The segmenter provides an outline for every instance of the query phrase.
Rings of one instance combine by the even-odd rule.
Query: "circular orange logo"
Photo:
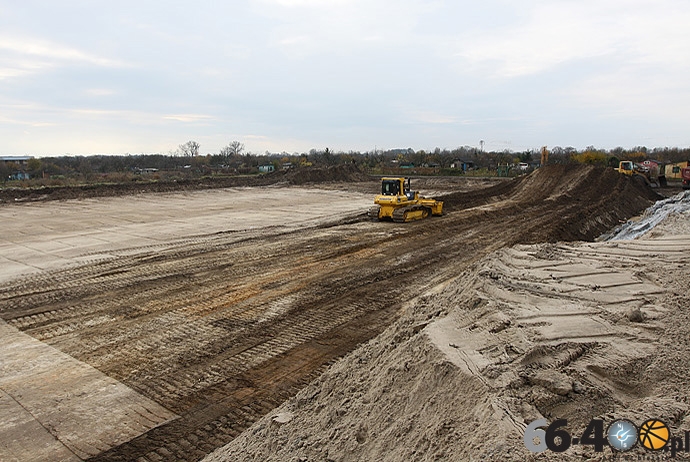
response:
[[[652,450],[656,451],[664,448],[668,442],[670,435],[670,431],[667,425],[663,422],[656,419],[650,419],[646,421],[639,427],[638,436],[639,443],[646,448]]]

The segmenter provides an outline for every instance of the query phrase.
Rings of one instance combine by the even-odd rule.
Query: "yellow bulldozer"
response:
[[[645,161],[641,163],[637,163],[630,161],[619,161],[619,167],[615,169],[615,170],[621,173],[635,178],[639,178],[647,184],[647,185],[655,187],[663,187],[667,186],[667,182],[666,178],[664,165],[653,161]]]
[[[374,202],[375,205],[370,208],[368,212],[369,217],[380,220],[387,219],[400,223],[423,219],[432,215],[441,216],[443,211],[443,202],[433,199],[420,196],[418,192],[411,190],[410,182],[410,178],[392,178],[382,177],[381,193],[375,197]]]

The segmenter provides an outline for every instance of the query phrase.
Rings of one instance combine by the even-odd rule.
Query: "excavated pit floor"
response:
[[[0,245],[0,316],[3,332],[18,340],[2,352],[0,367],[25,385],[16,388],[0,383],[3,399],[0,427],[12,431],[16,406],[27,409],[25,426],[70,457],[98,460],[197,460],[236,438],[243,430],[299,391],[343,355],[377,335],[399,317],[403,303],[453,277],[490,252],[510,245],[562,240],[591,239],[652,204],[654,194],[613,171],[584,168],[556,167],[523,178],[446,196],[446,216],[407,224],[370,222],[364,218],[372,195],[347,192],[347,185],[327,191],[290,187],[246,188],[18,204],[0,208],[0,218],[9,225]],[[94,443],[73,429],[70,413],[92,408],[89,399],[106,402],[98,393],[110,379],[122,396],[132,396],[111,407],[126,417],[104,424],[97,409],[84,415],[84,426],[111,428]],[[63,381],[37,380],[43,366],[11,359],[10,350],[19,357],[32,351],[55,356],[53,377],[62,376],[61,368],[74,369],[73,383],[94,384],[75,398]],[[45,452],[27,450],[19,437],[0,445],[0,460],[44,460]],[[51,406],[55,402],[67,403],[63,423],[30,410]],[[129,402],[152,410],[148,424],[130,424]]]

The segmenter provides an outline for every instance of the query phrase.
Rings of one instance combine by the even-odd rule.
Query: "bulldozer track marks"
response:
[[[358,238],[349,238],[346,226],[324,229],[315,227],[286,235],[280,228],[257,236],[241,239],[238,233],[128,250],[122,255],[46,274],[25,276],[0,290],[0,316],[11,325],[91,365],[180,415],[180,418],[98,456],[95,460],[154,460],[169,459],[196,460],[238,435],[242,430],[314,379],[330,364],[358,344],[380,333],[394,317],[400,302],[372,295],[386,293],[391,278],[404,277],[411,268],[400,267],[384,275],[373,266],[358,267],[364,259],[385,260],[380,248],[391,234],[355,229]],[[361,222],[346,225],[357,228]],[[373,234],[362,240],[362,234]]]
[[[94,367],[176,413],[177,418],[92,458],[99,461],[197,460],[226,443],[322,373],[327,366],[385,329],[396,317],[402,304],[439,282],[448,281],[488,253],[512,244],[593,238],[626,214],[639,212],[651,202],[632,196],[626,183],[614,190],[627,193],[626,200],[609,200],[626,209],[602,212],[602,194],[589,174],[578,176],[566,169],[558,174],[569,193],[548,195],[548,189],[558,186],[547,176],[503,183],[481,190],[443,197],[448,212],[442,218],[401,223],[369,221],[365,213],[338,217],[325,225],[322,219],[291,227],[273,226],[252,230],[208,234],[100,254],[85,255],[83,264],[19,278],[0,286],[0,318],[18,329]],[[559,361],[573,361],[586,351],[564,351]],[[626,182],[625,178],[615,173],[611,181]]]

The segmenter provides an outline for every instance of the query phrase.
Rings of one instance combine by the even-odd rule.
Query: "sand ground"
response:
[[[0,284],[22,275],[115,257],[125,251],[150,246],[165,248],[166,243],[208,234],[280,226],[294,229],[314,220],[332,219],[364,209],[371,203],[371,195],[359,193],[335,194],[314,189],[294,188],[238,188],[162,194],[149,194],[76,200],[27,203],[16,206],[0,207],[0,222],[4,223],[0,245]],[[324,202],[324,195],[329,198]]]
[[[263,418],[231,443],[208,457],[206,461],[290,460],[385,461],[412,460],[611,460],[671,459],[670,446],[658,453],[638,446],[628,452],[617,453],[607,446],[599,453],[592,446],[577,444],[562,453],[547,451],[538,455],[528,451],[523,440],[527,424],[538,419],[567,419],[567,431],[579,438],[592,418],[604,421],[604,431],[617,419],[627,419],[639,426],[648,419],[659,419],[670,428],[679,460],[689,460],[684,434],[690,429],[688,394],[690,383],[687,372],[690,328],[690,261],[690,211],[685,211],[668,214],[654,229],[634,240],[587,243],[578,242],[515,246],[499,250],[478,262],[460,276],[431,290],[407,305],[404,316],[381,335],[359,348],[282,406]]]
[[[0,207],[7,230],[1,243],[0,317],[4,342],[0,352],[2,402],[0,460],[44,460],[47,453],[66,460],[198,460],[226,444],[245,444],[248,427],[305,388],[337,376],[330,393],[307,388],[329,417],[324,426],[312,421],[311,436],[368,458],[413,448],[412,460],[424,454],[460,454],[452,443],[462,422],[494,428],[494,416],[513,416],[517,425],[534,411],[514,404],[525,401],[543,415],[558,404],[571,370],[540,366],[542,348],[558,348],[557,358],[587,358],[605,347],[607,338],[620,338],[621,326],[602,308],[588,306],[579,286],[593,283],[577,264],[560,284],[574,294],[565,317],[549,311],[550,299],[535,291],[534,305],[508,296],[552,280],[528,264],[559,249],[559,244],[546,244],[542,253],[516,246],[592,239],[652,204],[657,194],[611,170],[554,166],[514,180],[478,184],[429,181],[429,190],[444,195],[446,215],[422,222],[399,224],[366,220],[372,183],[363,182],[351,191],[346,184],[328,183],[328,190],[287,186],[236,188],[42,202],[29,200]],[[605,387],[583,377],[571,382],[572,392],[592,390],[593,402],[609,403]],[[372,359],[338,361],[361,344],[383,346]],[[663,285],[617,269],[610,272],[615,284]],[[588,324],[562,342],[551,323],[573,328],[570,317]],[[457,397],[476,403],[476,421],[456,420],[453,411],[471,415]],[[579,348],[587,334],[596,327],[602,347]],[[422,429],[416,426],[431,411],[446,416],[440,428],[434,420]],[[482,349],[476,344],[496,338],[513,346]],[[646,345],[649,334],[640,323],[641,333],[625,340]],[[514,286],[499,290],[487,282],[516,279]],[[664,313],[641,306],[651,323]],[[660,249],[678,256],[683,252],[660,241]],[[469,455],[483,454],[482,442],[474,441]],[[287,456],[323,459],[323,453],[291,454]],[[32,446],[26,428],[47,446]],[[297,450],[309,436],[301,426]],[[535,388],[534,397],[510,394]],[[536,363],[522,368],[522,356]],[[376,367],[365,373],[359,367],[366,364]],[[475,270],[483,261],[491,271]],[[459,341],[466,336],[474,342],[465,346]],[[241,451],[251,460],[250,444]],[[460,339],[443,340],[465,330]],[[595,244],[560,244],[574,248]],[[366,414],[349,413],[353,405]],[[662,306],[650,297],[650,307]]]

